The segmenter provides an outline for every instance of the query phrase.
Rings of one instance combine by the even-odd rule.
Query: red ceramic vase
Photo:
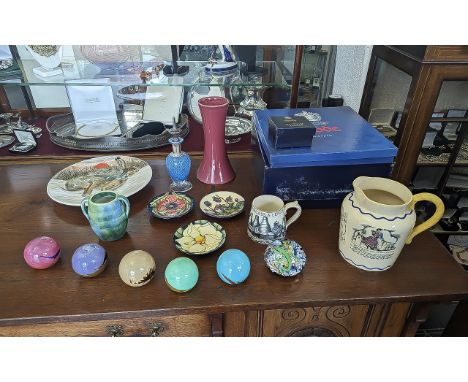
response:
[[[208,184],[224,184],[230,182],[236,177],[228,158],[225,145],[225,125],[229,101],[223,97],[205,97],[197,101],[201,112],[204,134],[204,156],[197,172],[197,178],[202,182]]]

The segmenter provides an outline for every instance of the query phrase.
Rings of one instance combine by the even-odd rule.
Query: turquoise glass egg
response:
[[[249,275],[250,271],[250,261],[247,255],[242,251],[238,249],[228,249],[221,254],[218,259],[216,268],[218,275],[221,279],[221,280],[230,285],[235,284],[239,284],[245,281]]]
[[[172,260],[167,266],[165,272],[165,281],[169,288],[174,291],[181,293],[186,292],[194,288],[198,281],[199,274],[197,265],[193,260],[186,257],[179,257]]]

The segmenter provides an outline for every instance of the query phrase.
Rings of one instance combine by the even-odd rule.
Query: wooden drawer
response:
[[[0,327],[0,336],[162,336],[211,336],[211,325],[208,315],[199,314],[198,315],[162,316],[157,317],[126,319],[121,319],[75,322],[66,322],[9,326]]]

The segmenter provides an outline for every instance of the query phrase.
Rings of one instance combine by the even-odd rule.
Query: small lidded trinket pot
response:
[[[60,248],[57,242],[53,239],[49,237],[45,236],[41,236],[31,240],[24,248],[24,259],[29,266],[35,269],[44,269],[48,268],[52,266],[59,260],[60,256]]]
[[[123,282],[132,287],[139,287],[144,285],[151,281],[154,276],[156,269],[156,264],[153,257],[147,252],[140,250],[135,250],[126,254],[122,259],[119,265],[119,275]]]
[[[271,271],[282,276],[294,276],[300,273],[305,265],[306,261],[306,256],[301,246],[293,240],[286,239],[282,241],[275,241],[267,247],[264,257],[266,264]]]
[[[250,261],[247,255],[243,251],[236,249],[230,249],[225,251],[219,256],[216,267],[218,275],[224,282],[231,285],[235,284],[239,284],[245,281],[249,275],[250,271]]]
[[[89,278],[94,277],[100,274],[106,267],[108,258],[105,249],[101,245],[94,243],[89,243],[81,246],[76,249],[72,257],[72,267],[75,272],[80,276]]]
[[[188,291],[194,288],[198,281],[199,274],[197,265],[194,261],[186,257],[179,257],[172,260],[167,266],[165,272],[165,281],[170,289],[176,292],[183,293]]]

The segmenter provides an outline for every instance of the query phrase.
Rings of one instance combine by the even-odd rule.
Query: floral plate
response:
[[[207,215],[212,217],[221,218],[230,218],[235,216],[241,213],[244,209],[245,201],[243,197],[236,193],[227,191],[218,191],[204,196],[200,202],[200,209]]]
[[[182,194],[172,193],[168,192],[157,196],[150,201],[148,205],[148,209],[152,216],[162,219],[168,219],[177,218],[185,215],[189,213],[192,209],[194,205],[194,200],[189,196]]]
[[[190,255],[202,255],[210,253],[220,248],[224,244],[226,237],[226,233],[222,226],[216,223],[205,220],[197,220],[182,226],[175,232],[173,240],[176,247],[180,251]]]

